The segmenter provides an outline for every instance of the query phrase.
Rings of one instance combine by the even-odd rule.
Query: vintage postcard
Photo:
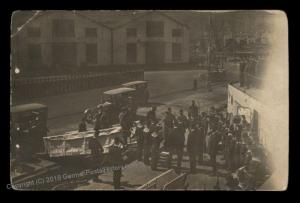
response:
[[[118,10],[20,10],[12,13],[11,34],[10,163],[10,182],[7,187],[14,190],[198,190],[279,191],[286,190],[288,185],[289,125],[289,104],[288,19],[283,11],[273,10]]]

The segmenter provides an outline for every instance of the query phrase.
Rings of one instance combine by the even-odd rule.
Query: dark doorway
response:
[[[148,42],[146,43],[146,47],[145,54],[146,64],[160,64],[164,63],[165,53],[165,46],[164,42]]]

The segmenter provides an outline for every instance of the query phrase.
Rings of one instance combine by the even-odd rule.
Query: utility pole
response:
[[[209,92],[211,92],[212,91],[210,82],[211,68],[211,52],[210,54],[211,50],[211,14],[209,14],[209,22],[208,37],[208,47],[207,58],[208,62],[207,71],[207,87]]]

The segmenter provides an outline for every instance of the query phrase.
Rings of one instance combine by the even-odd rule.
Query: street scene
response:
[[[90,11],[48,10],[44,11],[17,11],[12,14],[11,47],[11,82],[10,155],[11,182],[8,187],[17,190],[225,190],[283,190],[287,187],[288,153],[288,95],[287,26],[286,16],[283,12],[257,11],[166,11],[156,10]]]

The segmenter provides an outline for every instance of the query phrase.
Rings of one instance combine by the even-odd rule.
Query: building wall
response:
[[[75,14],[71,11],[58,11],[52,12],[50,11],[38,17],[32,21],[19,32],[13,43],[17,52],[15,54],[17,62],[20,66],[28,64],[28,44],[41,44],[42,60],[42,66],[52,66],[54,62],[52,58],[52,47],[53,43],[68,43],[68,42],[76,44],[76,53],[77,51],[76,65],[78,66],[86,62],[86,43],[97,43],[98,49],[97,59],[97,63],[92,65],[107,65],[111,63],[110,52],[111,47],[110,40],[110,30],[106,28],[100,26],[90,21]],[[52,34],[52,19],[69,19],[74,20],[74,27],[75,37],[54,37]],[[29,37],[27,32],[29,27],[40,27],[41,33],[40,37],[33,38]],[[92,27],[97,28],[97,38],[89,38],[85,37],[85,28]]]
[[[250,120],[248,120],[248,122],[252,120],[254,111],[255,109],[258,113],[258,134],[260,141],[264,146],[269,147],[269,146],[273,139],[268,126],[272,125],[272,122],[276,120],[270,120],[269,112],[273,112],[273,109],[271,109],[266,105],[259,101],[255,98],[250,96],[246,93],[243,92],[237,88],[231,85],[228,85],[228,100],[227,105],[228,103],[227,109],[228,113],[232,113],[234,115],[238,115],[237,110],[239,106],[245,107],[250,109]]]
[[[113,49],[114,57],[114,64],[119,65],[127,64],[126,55],[126,49],[127,43],[137,43],[137,62],[134,64],[145,64],[145,42],[155,41],[164,42],[165,44],[165,56],[164,63],[189,63],[189,30],[183,26],[179,24],[168,18],[156,13],[141,16],[141,17],[121,27],[115,29],[113,34],[114,36],[114,45]],[[146,21],[164,21],[164,37],[150,37],[152,38],[146,36]],[[172,42],[177,42],[182,44],[182,52],[181,61],[174,62],[172,59]],[[127,38],[126,32],[127,28],[137,28],[137,38]],[[182,28],[183,32],[181,37],[172,37],[172,28]]]

